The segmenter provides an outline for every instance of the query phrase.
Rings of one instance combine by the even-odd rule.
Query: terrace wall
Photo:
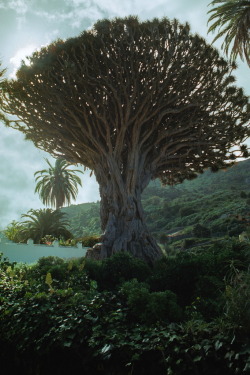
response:
[[[81,243],[77,243],[77,247],[65,246],[60,246],[58,241],[54,241],[52,245],[46,245],[34,244],[32,240],[28,240],[26,244],[20,243],[16,243],[6,240],[8,239],[0,238],[0,253],[3,253],[3,256],[7,258],[12,262],[19,262],[28,264],[37,262],[39,258],[44,257],[51,256],[55,256],[66,259],[83,257],[86,255],[87,247],[82,247]]]

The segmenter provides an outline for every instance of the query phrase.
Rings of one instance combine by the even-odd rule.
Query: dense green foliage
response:
[[[18,243],[24,241],[24,236],[22,235],[22,231],[24,228],[23,224],[14,220],[9,224],[8,224],[4,231],[3,232],[4,236],[11,241]]]
[[[101,262],[82,259],[65,261],[55,257],[41,258],[36,265],[30,266],[11,264],[3,258],[0,262],[1,279],[0,284],[0,349],[1,371],[5,375],[15,372],[29,374],[49,375],[75,373],[126,375],[160,375],[164,373],[170,375],[218,375],[224,373],[228,375],[247,374],[250,369],[250,313],[250,282],[248,266],[250,257],[250,245],[234,240],[221,240],[212,245],[208,249],[202,248],[192,251],[186,251],[160,260],[151,268],[143,262],[125,253],[117,254]]]
[[[74,235],[75,237],[79,238],[85,236],[93,235],[97,235],[101,234],[100,215],[100,202],[92,203],[85,203],[77,205],[70,205],[72,206],[62,208],[61,211],[67,213],[70,224],[70,230]]]
[[[27,241],[27,239],[32,238],[35,243],[40,243],[41,239],[48,235],[54,236],[56,238],[63,237],[67,239],[72,237],[71,233],[67,229],[69,223],[68,222],[65,213],[61,212],[57,210],[53,211],[52,209],[42,209],[36,210],[30,209],[27,214],[23,214],[22,217],[25,219],[22,223],[22,228],[20,232],[23,240]]]
[[[218,237],[227,235],[232,236],[237,236],[246,229],[246,224],[249,219],[250,209],[250,205],[248,201],[250,197],[250,160],[240,162],[227,170],[214,173],[207,171],[191,181],[186,181],[180,185],[172,187],[167,187],[161,186],[158,180],[153,181],[145,191],[143,195],[142,203],[146,214],[146,221],[150,230],[160,242],[161,235],[165,235],[180,231],[185,234],[189,233],[189,237],[197,237],[197,233],[193,232],[197,224],[207,229],[207,234],[198,235],[198,237]],[[100,234],[99,202],[95,203],[87,203],[63,208],[62,210],[68,214],[71,232],[77,237]],[[240,217],[247,219],[242,221]]]

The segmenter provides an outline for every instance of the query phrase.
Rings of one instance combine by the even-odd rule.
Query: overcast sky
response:
[[[211,43],[213,35],[207,35],[208,5],[211,0],[93,0],[0,0],[0,58],[3,67],[7,68],[7,77],[14,77],[21,60],[43,45],[47,45],[57,38],[67,38],[77,35],[85,29],[89,28],[99,19],[120,16],[137,15],[141,20],[159,17],[177,18],[182,22],[190,22],[192,32],[197,32]],[[32,143],[24,140],[24,136],[17,131],[5,127],[1,124],[0,154],[0,229],[4,227],[13,220],[20,220],[21,213],[25,213],[31,208],[44,208],[38,196],[34,194],[35,185],[34,172],[46,168],[45,156],[54,162],[49,155],[35,148]],[[78,200],[74,203],[93,202],[99,200],[99,189],[94,177],[89,178],[89,173],[85,172],[82,178],[83,187],[79,191]],[[235,74],[237,78],[237,85],[245,89],[246,94],[250,95],[250,84],[249,69],[246,64],[238,61],[239,67]],[[220,42],[215,45],[220,49]]]

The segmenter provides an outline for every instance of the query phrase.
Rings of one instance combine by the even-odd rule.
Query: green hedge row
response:
[[[14,373],[33,375],[77,374],[146,375],[152,374],[183,375],[215,375],[224,373],[231,375],[250,373],[250,277],[247,269],[250,251],[249,245],[233,241],[222,241],[205,250],[201,248],[194,253],[187,251],[159,261],[151,268],[140,260],[122,252],[100,263],[83,259],[66,261],[55,257],[42,258],[35,266],[22,266],[10,263],[6,260],[0,260],[0,345],[1,374],[6,375]]]

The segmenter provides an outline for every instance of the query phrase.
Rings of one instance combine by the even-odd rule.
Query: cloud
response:
[[[32,0],[3,0],[3,2],[0,6],[1,9],[15,11],[16,15],[17,15],[16,18],[17,29],[20,31],[25,23],[26,21],[26,14],[28,13],[31,1],[34,1]]]
[[[30,0],[2,0],[2,5],[1,3],[0,8],[14,10],[17,14],[21,14],[22,15],[26,14],[29,8],[30,4]]]
[[[130,0],[124,1],[102,0],[65,0],[65,4],[71,10],[66,12],[65,11],[57,13],[57,21],[63,22],[64,21],[69,21],[72,28],[80,28],[88,19],[92,24],[96,21],[105,17],[111,18],[116,17],[122,17],[130,15],[140,15],[142,19],[151,18],[153,12],[158,14],[153,16],[164,16],[162,8],[167,10],[174,9],[172,2],[165,0],[157,0],[153,1],[147,0]],[[166,4],[168,4],[168,9],[166,5]],[[48,13],[48,19],[50,17]]]
[[[140,13],[144,10],[150,11],[160,5],[163,6],[169,1],[165,0],[156,0],[152,2],[151,0],[128,0],[124,1],[102,0],[103,1],[97,0],[65,0],[65,2],[75,8],[80,8],[90,9],[97,8],[110,14],[123,15],[133,13]]]
[[[10,58],[10,62],[12,65],[12,71],[9,76],[10,78],[14,78],[16,77],[16,73],[21,64],[22,61],[25,61],[27,65],[28,63],[27,55],[28,56],[30,55],[39,47],[34,44],[29,44],[24,47],[20,48],[15,54],[14,56]]]
[[[47,12],[49,11],[41,10],[33,10],[31,13],[38,17],[42,19],[45,19],[51,21],[55,21],[59,19],[60,19],[61,16],[59,12],[53,13]]]
[[[79,191],[76,202],[72,202],[73,204],[77,204],[89,202],[95,202],[100,199],[99,188],[98,182],[97,184],[95,177],[93,176],[90,177],[90,172],[91,171],[87,170],[83,172],[85,173],[79,175],[82,181],[82,187],[83,188],[79,187]],[[82,170],[84,170],[80,167],[76,168]]]
[[[21,214],[26,212],[32,207],[37,208],[42,206],[37,196],[35,197],[34,192],[35,184],[33,176],[34,172],[41,167],[42,153],[35,149],[31,142],[25,142],[22,134],[14,130],[2,126],[1,130],[0,147],[1,151],[0,160],[0,208],[1,216],[0,227],[4,227],[13,220],[19,220]],[[32,164],[30,161],[32,154]]]
[[[0,229],[5,227],[13,220],[20,221],[22,214],[26,213],[30,208],[36,209],[45,207],[40,200],[38,194],[34,193],[36,185],[34,175],[35,172],[47,168],[47,164],[43,158],[48,158],[53,165],[56,161],[47,153],[36,148],[31,141],[25,141],[23,134],[11,128],[1,127],[0,148],[1,152],[0,157],[0,207]],[[92,202],[100,199],[99,192],[99,187],[93,175],[90,179],[90,173],[87,169],[83,174],[78,174],[82,181],[82,187],[79,187],[79,193],[76,201],[72,201],[72,204],[79,204],[85,202]],[[79,165],[76,169],[83,170],[83,167]]]

